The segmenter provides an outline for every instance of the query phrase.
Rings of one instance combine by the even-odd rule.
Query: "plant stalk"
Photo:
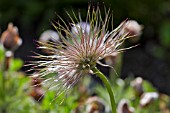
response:
[[[112,111],[112,113],[116,113],[116,106],[114,97],[113,90],[112,91],[111,85],[109,81],[106,76],[95,67],[94,66],[91,70],[101,79],[105,86],[109,94],[111,103]]]

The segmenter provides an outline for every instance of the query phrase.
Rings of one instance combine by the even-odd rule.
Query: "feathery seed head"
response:
[[[56,87],[57,91],[56,97],[61,94],[68,91],[68,89],[72,88],[81,78],[91,72],[91,68],[95,66],[99,61],[105,57],[115,55],[124,49],[119,49],[124,40],[128,38],[128,32],[122,32],[124,25],[126,25],[127,19],[123,22],[115,29],[111,31],[108,30],[109,21],[112,17],[112,13],[111,15],[109,9],[107,13],[106,12],[104,20],[101,16],[100,8],[94,9],[89,6],[85,22],[82,21],[80,13],[78,20],[76,16],[72,17],[67,13],[71,21],[72,29],[70,30],[68,26],[62,18],[58,16],[64,26],[63,26],[58,22],[52,23],[58,32],[59,36],[62,40],[59,44],[39,42],[40,48],[48,50],[52,54],[48,55],[42,55],[34,56],[40,60],[33,63],[33,70],[37,70],[38,77],[43,77],[56,71],[57,75],[52,77],[46,77],[45,81],[41,82],[44,84],[49,84],[49,89]],[[72,15],[75,15],[74,11]],[[64,36],[63,34],[64,31]]]

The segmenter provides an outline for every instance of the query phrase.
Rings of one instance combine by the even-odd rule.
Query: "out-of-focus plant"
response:
[[[116,80],[116,84],[113,85],[113,89],[115,93],[115,95],[116,103],[118,104],[117,113],[148,113],[152,112],[157,113],[169,113],[170,111],[167,109],[170,109],[170,107],[168,106],[170,102],[170,98],[167,96],[163,94],[160,94],[148,81],[144,80],[141,78],[136,78],[134,81],[134,79],[129,77],[129,78],[124,79],[126,80],[118,79]],[[107,94],[105,94],[103,86],[97,85],[96,91],[98,95],[106,100],[110,99],[108,97]],[[123,99],[125,100],[122,100]]]
[[[28,97],[29,88],[30,78],[26,77],[24,73],[18,71],[22,66],[23,65],[23,61],[19,59],[13,58],[14,51],[21,43],[20,39],[18,35],[18,31],[17,27],[13,26],[12,23],[10,23],[7,30],[6,31],[2,33],[1,37],[0,54],[0,113],[22,113],[31,112],[36,113],[38,107],[35,107],[36,104],[34,100],[29,96]]]

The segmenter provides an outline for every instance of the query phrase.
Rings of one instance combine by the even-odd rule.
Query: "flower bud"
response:
[[[133,107],[129,107],[129,101],[127,99],[123,99],[119,102],[117,110],[117,113],[134,113],[134,108]]]
[[[141,96],[143,94],[144,90],[142,85],[143,83],[143,79],[141,77],[137,77],[134,81],[131,82],[131,85],[134,89],[137,96]]]
[[[106,110],[104,101],[100,98],[96,96],[92,97],[91,97],[87,99],[86,104],[86,109],[87,113],[105,113],[105,108]]]
[[[17,47],[19,47],[22,43],[22,41],[20,37],[19,38],[18,28],[11,23],[9,23],[8,26],[7,30],[3,32],[1,36],[1,40],[0,40],[3,46],[6,50],[10,50],[13,51],[17,49]]]
[[[39,41],[45,44],[47,44],[51,42],[54,43],[58,44],[58,43],[60,40],[58,33],[52,30],[48,30],[44,31],[41,35],[40,34]],[[49,54],[51,54],[49,49],[47,48],[45,48],[41,47],[43,52]]]
[[[31,96],[37,101],[41,101],[43,97],[44,93],[41,87],[41,80],[37,78],[32,78],[32,80],[31,84],[33,87],[32,92],[31,90],[30,96]]]
[[[141,99],[140,100],[140,106],[143,107],[144,107],[150,104],[151,103],[153,103],[151,102],[157,99],[158,99],[159,95],[157,92],[147,92],[149,93],[145,93],[143,94]]]
[[[90,32],[90,24],[85,22],[81,22],[79,23],[75,24],[77,25],[73,24],[72,23],[73,27],[71,29],[72,33],[75,34],[75,35],[80,33],[81,32],[87,34],[91,33]]]
[[[41,34],[41,35],[39,39],[39,41],[46,43],[48,43],[50,41],[56,42],[60,40],[59,37],[58,33],[52,30],[47,30],[45,31]]]
[[[124,31],[127,32],[129,32],[129,35],[132,36],[137,36],[137,37],[141,35],[142,33],[143,26],[138,24],[138,22],[134,20],[128,20],[128,21],[124,27]]]

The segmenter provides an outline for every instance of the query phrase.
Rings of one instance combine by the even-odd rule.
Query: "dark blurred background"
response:
[[[97,5],[101,5],[101,9],[103,9],[103,1],[106,8],[110,8],[113,12],[114,16],[114,28],[127,18],[136,20],[137,21],[144,26],[143,33],[138,42],[126,42],[128,46],[136,43],[140,44],[139,46],[129,50],[124,53],[123,60],[123,65],[121,73],[121,77],[124,78],[128,76],[140,76],[150,81],[158,90],[162,92],[170,95],[170,32],[170,1],[168,0],[113,0],[89,0],[91,1],[83,0],[12,0],[0,0],[0,34],[6,29],[9,22],[13,22],[13,24],[19,28],[19,33],[24,43],[16,50],[15,57],[21,58],[25,61],[31,60],[30,56],[32,55],[31,51],[37,51],[36,46],[33,40],[37,40],[42,32],[48,29],[54,29],[49,21],[56,19],[58,13],[64,20],[69,21],[67,16],[64,10],[70,11],[70,8],[76,12],[80,11],[84,20],[87,10],[88,4]],[[26,68],[22,68],[23,71],[27,70]]]

